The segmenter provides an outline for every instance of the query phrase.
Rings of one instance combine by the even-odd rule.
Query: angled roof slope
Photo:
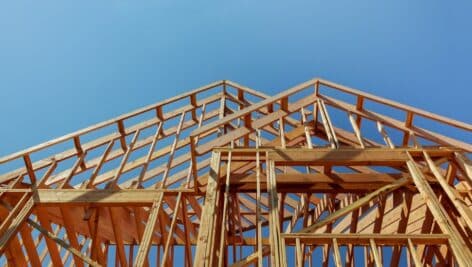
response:
[[[172,244],[196,245],[204,213],[202,207],[211,187],[209,178],[216,178],[236,195],[231,198],[233,216],[222,221],[243,239],[243,233],[270,225],[269,164],[274,161],[275,184],[282,202],[278,210],[283,232],[332,233],[400,233],[415,234],[437,232],[452,235],[445,229],[435,230],[425,222],[430,219],[430,204],[423,198],[426,191],[418,190],[418,181],[410,177],[417,166],[435,192],[446,192],[456,210],[454,214],[461,221],[453,243],[470,248],[470,241],[460,241],[472,233],[472,193],[472,165],[467,157],[472,151],[472,125],[451,119],[321,79],[312,79],[273,96],[268,95],[227,80],[218,81],[186,93],[4,157],[0,158],[0,198],[3,202],[0,249],[4,256],[0,260],[21,264],[23,259],[43,263],[59,264],[66,253],[74,254],[74,262],[102,263],[108,258],[108,246],[117,244],[118,259],[123,265],[131,256],[124,253],[123,247],[137,248],[135,261],[142,262],[150,249],[137,250],[141,242],[168,247]],[[376,194],[364,199],[360,209],[343,212],[329,224],[323,224],[323,213],[333,214],[386,186],[397,183],[380,197]],[[31,240],[47,233],[66,241],[73,249],[67,248],[57,251],[49,236],[47,245]],[[158,225],[145,240],[144,228],[149,217]],[[402,217],[402,202],[409,202],[407,218]],[[456,255],[457,247],[450,246],[458,261],[471,255]],[[156,214],[148,207],[160,198]],[[13,259],[21,250],[24,246],[28,255]],[[393,251],[392,264],[399,260],[399,251]],[[186,251],[185,262],[193,261],[191,253]],[[99,218],[94,231],[92,217]],[[48,259],[41,259],[40,254],[50,255]],[[203,252],[197,250],[195,262]],[[179,211],[179,202],[184,207],[185,212]],[[296,242],[287,235],[287,242]],[[425,253],[424,257],[439,257]],[[444,182],[439,177],[445,176],[448,180]]]

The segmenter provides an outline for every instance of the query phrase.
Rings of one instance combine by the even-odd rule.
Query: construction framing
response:
[[[472,151],[472,125],[434,114],[321,79],[312,79],[272,97],[230,81],[219,81],[184,94],[7,156],[0,158],[0,264],[12,266],[183,266],[405,266],[469,266],[472,261],[472,163],[469,158]]]

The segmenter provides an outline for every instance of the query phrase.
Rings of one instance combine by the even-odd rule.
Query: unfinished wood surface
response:
[[[472,196],[471,125],[402,104],[321,79],[313,79],[273,95],[268,95],[231,81],[221,80],[186,93],[4,157],[0,159],[0,265],[73,266],[259,266],[383,266],[388,256],[391,264],[464,266],[472,261]]]

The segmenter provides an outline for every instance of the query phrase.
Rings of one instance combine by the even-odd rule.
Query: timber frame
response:
[[[175,265],[194,266],[392,266],[468,266],[472,261],[472,147],[472,125],[428,112],[321,79],[316,78],[288,89],[272,97],[231,81],[223,80],[13,154],[0,158],[0,265],[19,266],[171,266]]]

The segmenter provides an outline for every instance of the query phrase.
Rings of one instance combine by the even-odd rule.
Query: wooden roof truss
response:
[[[472,125],[447,118],[320,79],[312,79],[272,97],[230,81],[219,81],[165,101],[135,111],[13,154],[0,159],[0,264],[15,266],[101,266],[112,264],[123,266],[171,266],[179,263],[188,266],[309,266],[320,263],[324,266],[443,265],[467,266],[472,260],[472,166],[470,158]]]

